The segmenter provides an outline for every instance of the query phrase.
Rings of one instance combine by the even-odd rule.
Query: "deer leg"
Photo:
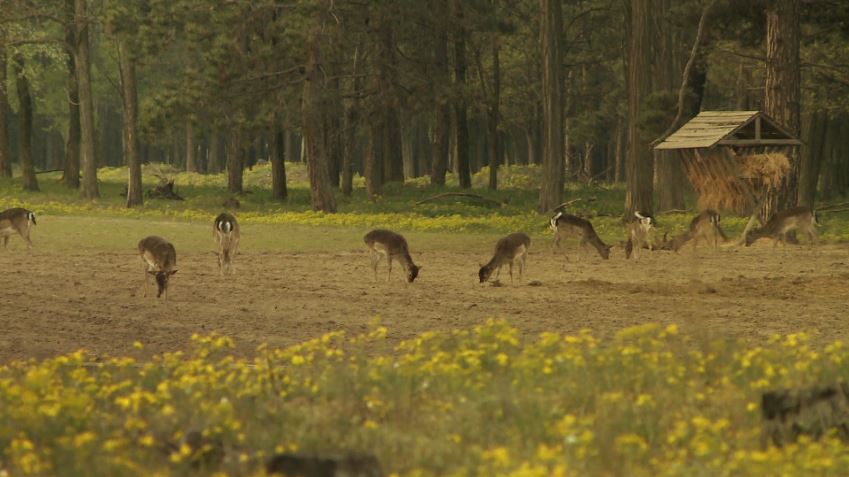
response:
[[[806,231],[812,248],[817,245],[818,245],[818,238],[816,232],[811,224],[810,226],[809,224]]]
[[[509,271],[511,282],[511,286],[513,283],[513,262],[512,259],[509,263]]]
[[[391,256],[387,256],[388,262],[388,269],[387,282],[389,282],[391,278],[392,264],[392,256],[390,255]]]
[[[21,234],[21,236],[27,244],[27,249],[31,251],[33,245],[31,240],[30,237],[30,232],[29,228],[26,228]]]
[[[370,259],[371,265],[373,269],[374,275],[374,281],[378,281],[377,272],[378,265],[382,257],[379,253],[372,251],[370,253]]]

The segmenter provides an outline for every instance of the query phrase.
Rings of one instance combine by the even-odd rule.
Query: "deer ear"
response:
[[[173,270],[169,272],[169,275],[173,275],[177,273],[178,270]]]
[[[156,271],[149,270],[146,272],[152,275],[155,276],[157,272]]]

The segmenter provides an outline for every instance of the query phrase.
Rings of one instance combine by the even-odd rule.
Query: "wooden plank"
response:
[[[718,145],[741,146],[797,146],[802,144],[801,141],[794,139],[763,139],[759,140],[749,139],[728,139],[717,142]]]

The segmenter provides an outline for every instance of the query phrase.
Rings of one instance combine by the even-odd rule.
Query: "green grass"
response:
[[[311,227],[346,229],[348,234],[359,235],[370,228],[387,227],[406,232],[462,232],[476,234],[504,234],[516,231],[524,231],[536,237],[548,235],[548,217],[536,212],[540,169],[533,166],[503,167],[500,172],[501,189],[493,192],[485,188],[487,170],[481,171],[473,177],[473,192],[506,205],[500,206],[481,206],[470,200],[453,198],[416,205],[418,201],[440,193],[462,191],[451,174],[445,187],[431,186],[426,177],[385,185],[383,196],[375,201],[368,201],[362,178],[356,177],[354,192],[350,198],[337,193],[339,207],[336,215],[311,211],[305,165],[289,163],[287,169],[289,180],[289,199],[283,204],[272,199],[270,188],[270,166],[261,164],[244,174],[245,193],[237,197],[241,204],[237,212],[240,222],[251,225],[296,226],[308,236],[302,245],[308,249],[319,249],[323,246],[337,245],[332,238],[319,238],[322,244],[313,244],[314,232],[305,232]],[[59,183],[60,173],[39,174],[41,192],[22,192],[17,180],[0,179],[0,209],[21,206],[34,210],[36,215],[136,219],[161,222],[177,221],[206,226],[223,208],[223,201],[233,195],[226,191],[225,174],[205,175],[166,170],[168,166],[153,165],[144,167],[145,189],[151,189],[158,180],[154,173],[164,171],[176,178],[177,191],[187,199],[183,201],[147,199],[143,208],[126,209],[124,194],[127,172],[125,168],[103,168],[99,172],[101,198],[95,201],[81,199],[76,190],[70,190]],[[625,238],[625,232],[620,219],[625,192],[621,185],[569,183],[563,200],[575,201],[568,210],[592,218],[595,228],[604,240],[614,244]],[[825,241],[849,241],[849,211],[820,213],[825,225],[820,231]],[[687,227],[692,213],[662,215],[658,218],[662,232],[679,233]],[[746,220],[725,214],[723,225],[730,235],[740,234]],[[269,238],[264,246],[280,248]]]

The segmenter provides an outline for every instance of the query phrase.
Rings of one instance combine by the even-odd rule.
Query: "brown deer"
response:
[[[772,216],[764,226],[758,229],[750,231],[746,236],[745,245],[749,246],[761,238],[770,238],[774,240],[774,246],[777,246],[779,242],[786,246],[786,234],[791,231],[798,230],[806,233],[812,246],[817,244],[817,236],[814,227],[819,224],[815,212],[809,208],[802,206],[781,211]]]
[[[235,275],[235,268],[233,264],[233,259],[238,250],[240,235],[240,230],[239,225],[235,217],[229,213],[221,213],[215,218],[213,229],[213,235],[217,245],[217,250],[219,270],[222,275],[228,272]]]
[[[554,238],[553,247],[559,247],[560,240],[570,235],[576,235],[580,237],[577,253],[577,259],[580,259],[582,248],[588,243],[596,249],[600,257],[604,259],[609,259],[609,253],[612,246],[608,246],[599,238],[592,225],[588,220],[575,216],[558,212],[555,216],[550,219],[550,227],[554,232]]]
[[[371,231],[364,236],[364,241],[369,250],[375,281],[377,280],[377,268],[380,261],[385,255],[388,260],[388,268],[387,281],[391,279],[392,264],[393,260],[397,260],[404,268],[407,282],[412,283],[417,277],[421,268],[415,265],[409,253],[409,248],[407,242],[403,236],[392,231],[381,229],[377,229]]]
[[[523,233],[513,233],[498,240],[493,258],[485,265],[482,265],[479,271],[480,284],[486,282],[495,270],[497,279],[501,268],[505,264],[509,265],[511,284],[513,283],[513,268],[514,262],[518,261],[519,265],[519,278],[523,276],[526,264],[526,259],[531,240],[529,236]]]
[[[36,217],[34,213],[24,208],[11,208],[0,213],[0,235],[3,239],[4,244],[4,248],[8,248],[9,237],[17,232],[27,244],[28,249],[32,249],[32,242],[30,238],[30,232],[32,227],[36,225]]]
[[[653,235],[655,228],[655,222],[653,217],[649,214],[636,211],[633,218],[628,225],[628,233],[629,237],[625,247],[626,259],[628,259],[633,255],[634,259],[638,261],[641,248],[647,247],[649,250],[653,250]]]
[[[167,289],[170,276],[177,274],[176,265],[176,251],[173,245],[163,238],[156,236],[149,236],[139,241],[138,248],[145,272],[144,296],[146,297],[148,293],[148,289],[149,275],[154,276],[158,287],[157,299],[164,293],[167,301]]]
[[[691,222],[688,230],[685,234],[685,239],[676,245],[676,251],[688,241],[692,241],[694,253],[698,244],[699,240],[703,239],[709,243],[713,242],[714,249],[718,249],[720,241],[725,242],[729,239],[720,226],[721,218],[720,214],[712,209],[707,209],[696,216]]]

